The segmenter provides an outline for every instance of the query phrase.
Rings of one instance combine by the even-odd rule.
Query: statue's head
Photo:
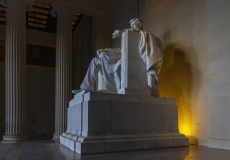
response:
[[[136,18],[132,19],[129,21],[131,29],[135,30],[136,31],[140,31],[142,28],[142,22],[139,18]]]

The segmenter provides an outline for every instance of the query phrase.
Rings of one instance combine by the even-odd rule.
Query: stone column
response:
[[[55,132],[53,136],[53,140],[57,140],[59,139],[61,134],[66,131],[67,119],[67,109],[69,102],[71,98],[72,74],[72,21],[75,17],[79,10],[76,6],[76,5],[61,1],[56,1],[52,3],[52,5],[53,9],[51,15],[56,16],[57,16],[57,22],[56,45],[56,73],[55,96]]]
[[[5,63],[5,81],[6,91],[5,98],[6,96],[5,103],[6,108],[5,111],[5,121],[6,119],[5,128],[5,133],[2,143],[13,143],[22,141],[27,139],[26,126],[26,119],[27,115],[26,100],[26,7],[29,1],[19,0],[7,0],[7,9],[6,32],[6,43],[5,58],[6,56]]]

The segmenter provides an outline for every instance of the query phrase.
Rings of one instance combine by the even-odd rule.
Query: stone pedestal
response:
[[[121,50],[122,54],[121,59],[121,89],[119,90],[119,94],[125,94],[144,95],[151,95],[151,93],[148,87],[147,76],[147,72],[146,67],[140,56],[139,50],[139,46],[141,37],[141,34],[138,32],[128,30],[122,33],[121,41]]]
[[[75,96],[73,100],[70,101],[68,111],[68,118],[67,131],[60,136],[60,143],[75,152],[82,154],[100,153],[109,152],[151,149],[173,147],[188,146],[188,138],[178,132],[178,110],[174,99],[166,98],[157,98],[149,96],[114,94],[110,93],[82,91],[82,92]]]

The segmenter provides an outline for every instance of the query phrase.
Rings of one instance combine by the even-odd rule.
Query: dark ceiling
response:
[[[49,6],[37,3],[34,3],[34,6],[35,10],[31,12],[27,12],[26,14],[27,18],[26,19],[27,29],[37,30],[40,31],[52,33],[56,33],[57,19],[56,17],[52,17],[50,14],[50,10],[53,8]],[[6,25],[7,8],[4,7],[0,5],[0,24]],[[76,18],[72,23],[72,31],[74,31],[79,23],[83,15],[77,13]]]

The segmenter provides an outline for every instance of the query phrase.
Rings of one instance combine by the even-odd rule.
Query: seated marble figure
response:
[[[76,94],[84,89],[89,90],[94,90],[94,86],[96,81],[98,77],[98,73],[100,72],[103,78],[103,86],[102,91],[113,92],[118,92],[121,86],[121,49],[117,48],[116,49],[108,48],[104,48],[106,49],[101,49],[97,51],[97,57],[93,58],[89,66],[88,70],[84,79],[80,87],[80,90],[73,90],[72,92]],[[147,78],[149,89],[155,93],[153,96],[159,96],[158,87],[158,74],[159,74],[163,59],[163,52],[165,47],[161,40],[155,36],[151,33],[146,31],[142,31],[142,20],[136,18],[129,21],[131,29],[115,30],[112,38],[116,38],[121,36],[123,32],[129,30],[135,32],[139,32],[141,35],[139,46],[139,53],[142,60],[146,67],[147,74]]]

